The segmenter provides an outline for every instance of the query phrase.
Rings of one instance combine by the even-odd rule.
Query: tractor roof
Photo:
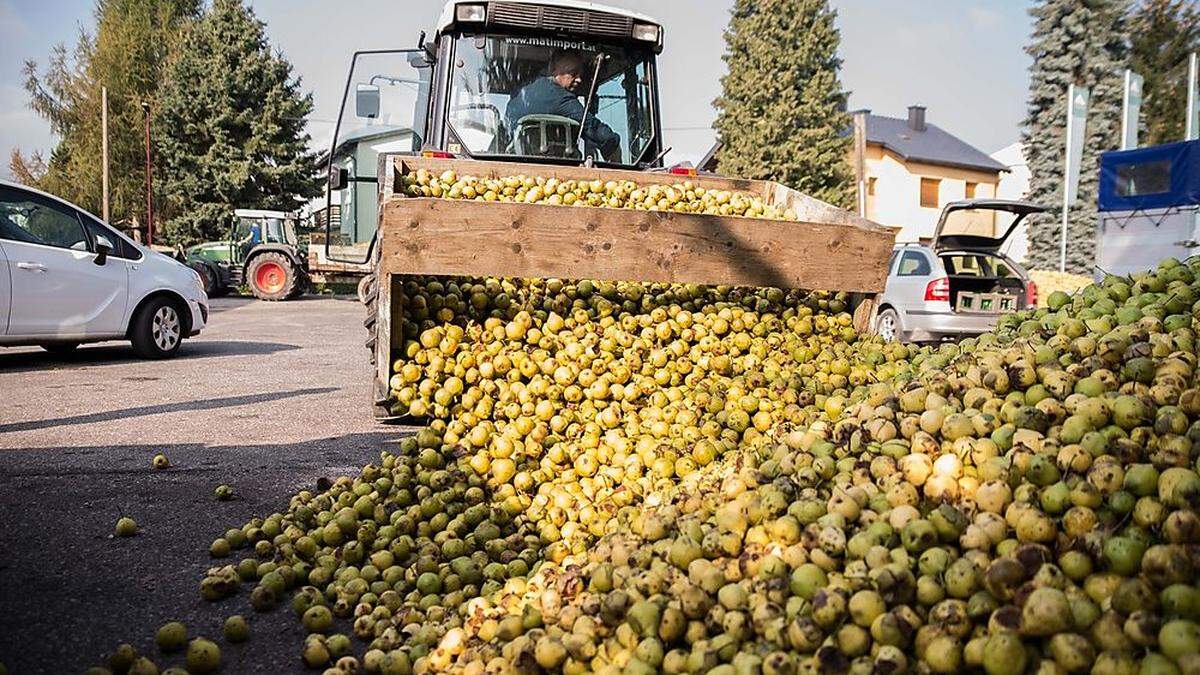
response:
[[[517,5],[535,5],[601,12],[623,16],[639,22],[661,26],[660,22],[646,15],[621,8],[613,7],[583,0],[513,0],[502,4]],[[477,0],[450,0],[444,7],[437,25],[437,33],[441,34],[455,23],[455,6],[462,4],[491,4]]]

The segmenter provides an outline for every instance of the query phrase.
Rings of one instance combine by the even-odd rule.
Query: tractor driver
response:
[[[525,86],[508,101],[506,111],[510,132],[515,135],[519,131],[518,122],[527,115],[554,115],[568,118],[582,124],[582,138],[589,144],[598,148],[607,161],[620,161],[620,136],[593,115],[585,110],[576,92],[582,80],[585,60],[579,53],[572,51],[558,51],[551,58],[547,76],[539,77]]]
[[[259,219],[248,220],[243,219],[242,223],[248,226],[246,235],[235,242],[240,255],[240,259],[245,260],[250,251],[257,245],[262,243],[262,231]]]

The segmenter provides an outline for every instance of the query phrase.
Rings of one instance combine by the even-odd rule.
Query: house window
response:
[[[867,194],[870,196],[875,196],[876,192],[876,177],[869,177],[867,184]]]
[[[939,205],[939,195],[940,179],[924,177],[920,179],[920,196],[919,203],[921,207],[932,208],[937,208]]]
[[[977,183],[969,181],[965,182],[965,198],[970,199],[975,198],[976,194]]]

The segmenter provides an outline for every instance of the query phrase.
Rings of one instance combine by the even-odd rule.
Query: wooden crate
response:
[[[386,388],[392,343],[401,340],[391,329],[400,319],[390,301],[393,275],[483,276],[698,283],[846,291],[866,297],[882,291],[897,229],[883,226],[773,182],[708,176],[689,176],[580,167],[385,155],[380,159],[379,290],[377,361],[381,383]],[[459,176],[498,177],[522,174],[562,180],[630,180],[642,185],[690,182],[702,187],[755,194],[769,204],[795,211],[799,221],[601,208],[406,197],[395,190],[405,174],[424,168],[436,174],[452,168]]]
[[[895,231],[772,182],[702,176],[690,177],[666,174],[508,163],[391,156],[381,175],[387,176],[381,207],[382,270],[392,274],[469,275],[746,285],[875,293],[883,289]],[[763,197],[766,202],[795,210],[801,222],[667,212],[403,197],[390,189],[406,173],[422,168],[438,173],[451,168],[461,175],[488,177],[521,174],[570,179],[632,180],[641,184],[670,184],[690,180],[701,187],[750,192]]]

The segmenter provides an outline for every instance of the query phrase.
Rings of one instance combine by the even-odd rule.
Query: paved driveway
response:
[[[228,527],[286,508],[288,496],[325,478],[348,473],[377,458],[381,447],[399,437],[404,430],[375,424],[368,405],[370,370],[363,342],[362,306],[352,299],[312,298],[282,304],[230,298],[215,300],[209,329],[183,346],[177,359],[157,362],[137,360],[126,343],[85,346],[67,357],[54,356],[36,349],[0,349],[0,660],[13,673],[73,673],[95,664],[119,642],[128,641],[154,656],[162,667],[179,659],[158,659],[152,632],[169,619],[185,620],[191,632],[218,638],[224,617],[238,612],[251,619],[252,640],[238,647],[220,640],[228,672],[304,672],[298,657],[303,634],[288,607],[261,615],[248,608],[247,592],[215,606],[200,599],[196,585],[209,564],[208,545]],[[117,518],[124,514],[137,519],[142,533],[127,540],[110,536]],[[212,491],[220,482],[235,487],[236,500],[216,502]],[[158,451],[168,455],[172,468],[154,472],[149,462]]]

